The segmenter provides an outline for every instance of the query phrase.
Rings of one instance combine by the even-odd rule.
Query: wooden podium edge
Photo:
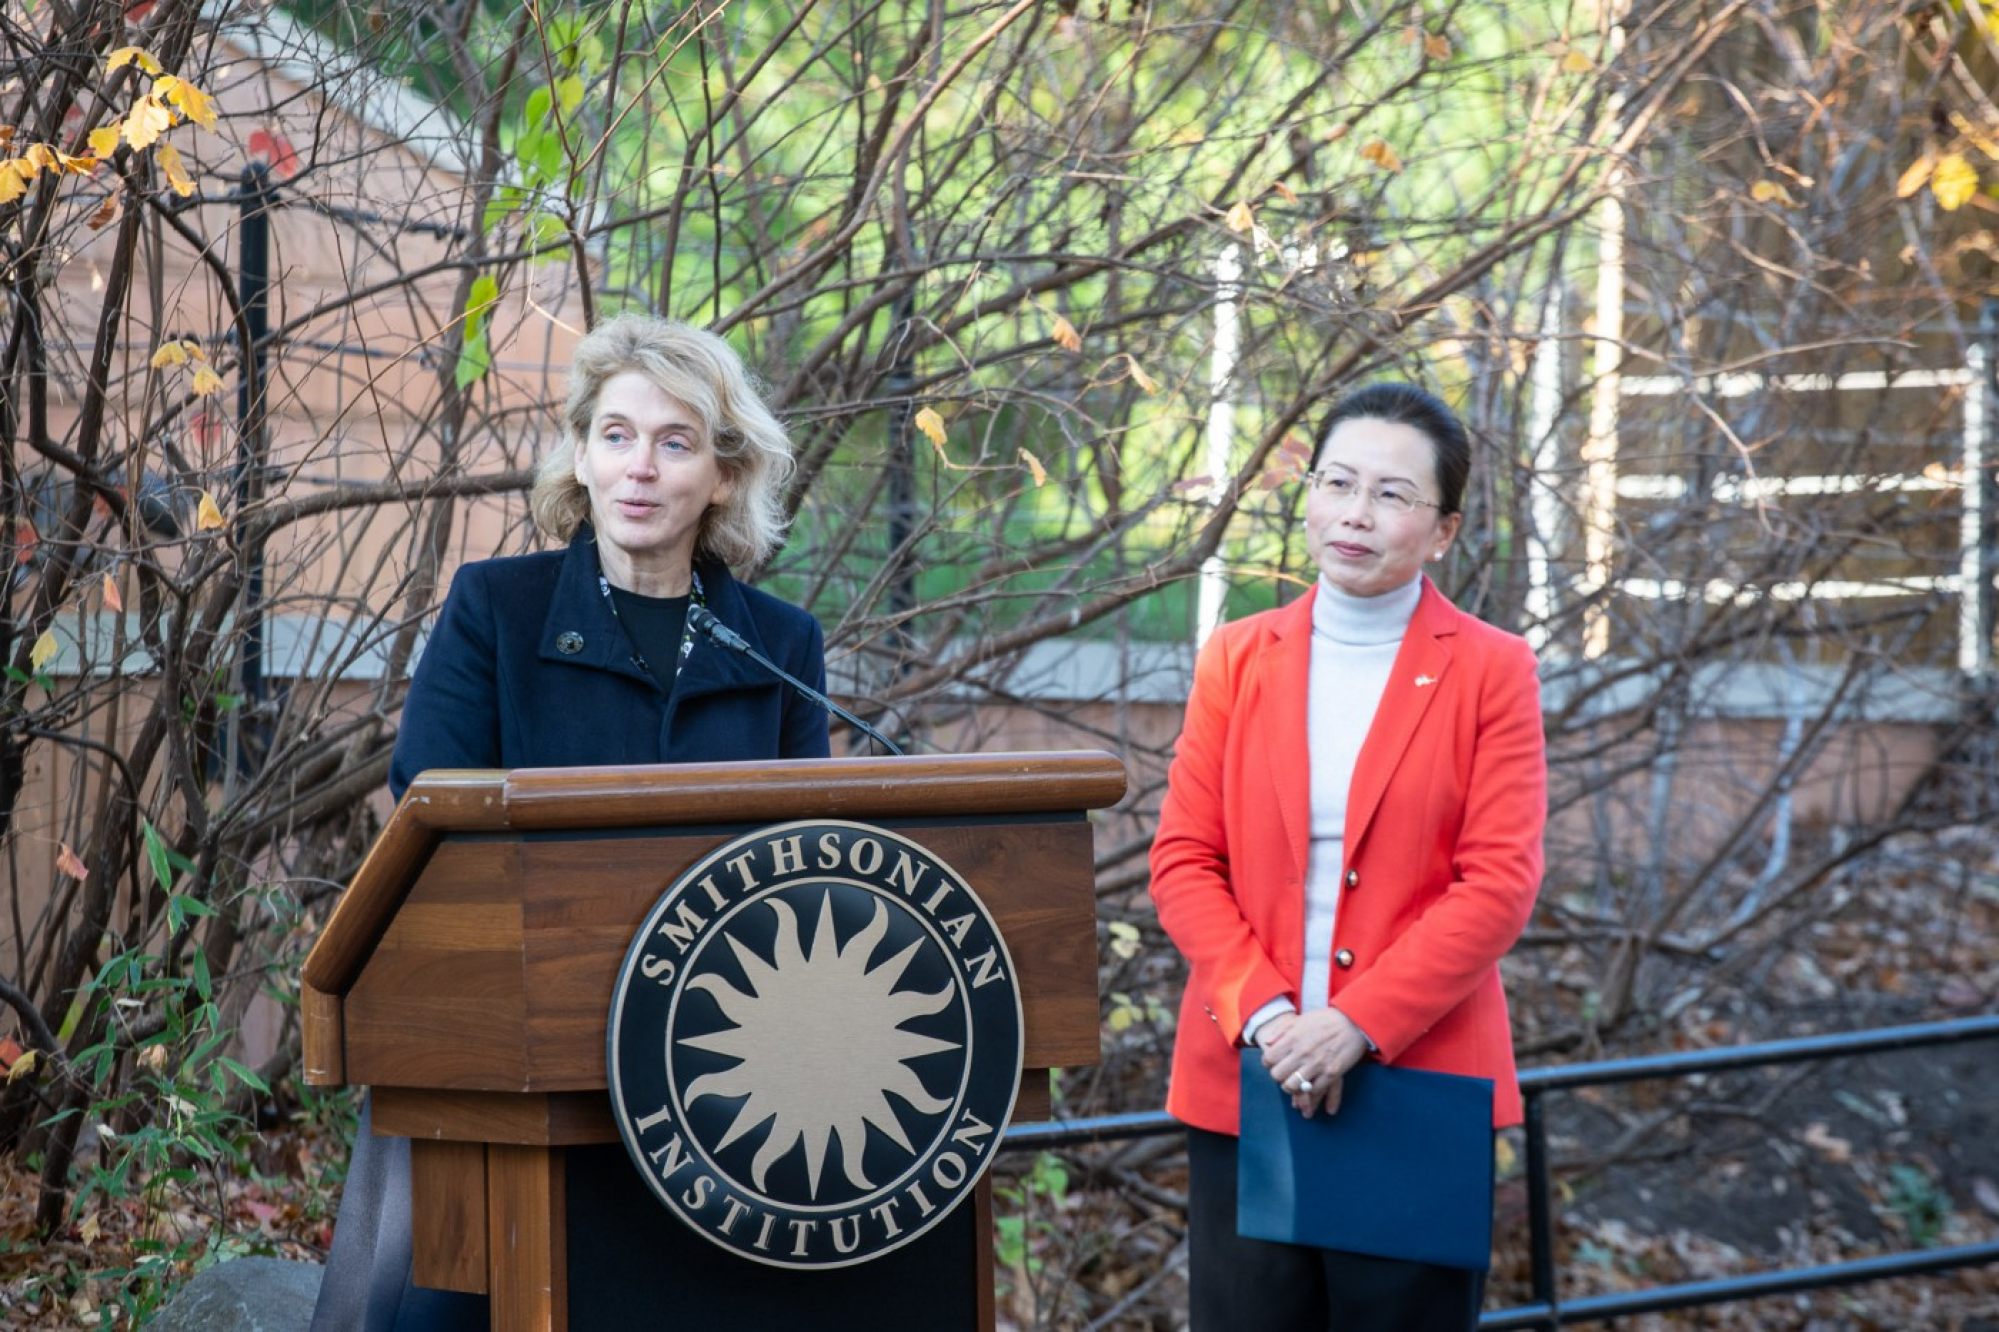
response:
[[[945,793],[956,810],[971,815],[1064,812],[1107,807],[1123,797],[1128,783],[1123,763],[1103,751],[1050,752],[790,761],[776,770],[767,762],[512,770],[434,770],[420,775],[411,785],[339,902],[302,968],[305,987],[335,999],[344,996],[362,970],[428,856],[445,833],[660,826],[722,822],[758,823],[798,817],[887,818],[928,813]],[[589,820],[575,820],[576,801],[591,801]]]

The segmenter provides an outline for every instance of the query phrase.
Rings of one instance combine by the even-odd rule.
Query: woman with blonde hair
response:
[[[824,690],[823,632],[809,613],[736,580],[771,556],[784,533],[783,488],[794,467],[789,439],[734,352],[717,336],[683,323],[626,314],[593,329],[576,346],[560,444],[542,461],[530,500],[534,522],[558,549],[470,563],[459,570],[413,676],[389,773],[395,799],[425,769],[546,767],[823,757],[830,751],[825,712],[740,655],[720,649],[693,629],[688,613],[699,606],[800,679]],[[315,1332],[487,1327],[486,1299],[412,1286],[408,1143],[374,1136],[364,1112],[314,1324]],[[571,1217],[640,1227],[662,1216],[615,1145],[570,1150]],[[605,1247],[572,1245],[572,1267]]]

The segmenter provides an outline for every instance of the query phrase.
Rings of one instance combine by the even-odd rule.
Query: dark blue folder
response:
[[[1347,1075],[1338,1113],[1305,1119],[1264,1069],[1258,1049],[1244,1049],[1241,1058],[1241,1134],[1238,1159],[1238,1230],[1243,1237],[1480,1270],[1489,1267],[1493,1202],[1493,1083],[1487,1079],[1393,1067],[1366,1060]]]

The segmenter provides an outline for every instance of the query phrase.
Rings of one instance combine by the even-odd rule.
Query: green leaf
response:
[[[142,839],[146,856],[156,884],[163,889],[171,885],[173,873],[166,843],[150,820],[142,820]]]
[[[194,985],[197,993],[205,1000],[209,999],[212,993],[212,981],[204,950],[197,948],[192,952],[191,968]]]
[[[993,1218],[995,1256],[1000,1266],[1011,1267],[1018,1265],[1026,1255],[1025,1218],[1017,1216],[1003,1216]]]
[[[466,313],[468,320],[482,319],[499,298],[499,287],[496,278],[491,274],[481,274],[471,285],[467,296]]]
[[[230,1071],[243,1083],[258,1092],[268,1094],[270,1090],[266,1082],[250,1069],[234,1059],[225,1056],[218,1059],[218,1063]]]
[[[564,176],[567,163],[564,144],[560,136],[553,133],[542,135],[536,147],[533,165],[539,172],[539,179],[544,182],[554,182]]]
[[[188,1067],[197,1067],[206,1062],[209,1058],[227,1039],[226,1034],[215,1034],[206,1039],[185,1057],[184,1064]]]
[[[103,989],[117,986],[124,978],[131,965],[131,953],[121,953],[108,960],[99,970],[92,984]]]
[[[553,93],[549,87],[537,87],[527,98],[523,115],[524,130],[529,133],[539,130],[549,119],[553,101]]]
[[[486,208],[482,223],[482,230],[489,232],[508,217],[519,210],[526,198],[525,191],[518,186],[506,185],[498,188]]]
[[[580,13],[570,12],[551,16],[545,26],[547,46],[556,63],[566,70],[575,70],[580,64],[601,65],[603,48],[601,39],[586,28],[585,19]]]
[[[539,188],[550,183],[550,179],[540,163],[547,145],[553,136],[546,128],[536,127],[525,131],[517,138],[513,146],[514,156],[522,178],[530,188]]]
[[[459,389],[463,390],[484,376],[491,367],[490,353],[483,324],[474,332],[468,332],[458,360],[454,375],[455,383]]]
[[[472,284],[468,292],[464,341],[453,376],[457,386],[461,391],[484,376],[491,369],[491,357],[487,331],[487,313],[500,297],[497,279],[489,274],[481,274]]]
[[[567,227],[563,219],[551,213],[540,212],[535,215],[529,231],[528,240],[534,248],[539,249],[561,245],[567,235]],[[545,261],[560,261],[564,256],[560,250],[550,250],[538,257]]]
[[[582,103],[585,93],[585,85],[583,79],[574,73],[556,81],[554,88],[555,104],[560,110],[565,120],[573,115]]]

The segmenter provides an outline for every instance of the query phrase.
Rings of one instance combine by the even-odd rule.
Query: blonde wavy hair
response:
[[[575,349],[563,419],[563,441],[540,461],[530,497],[530,513],[539,531],[565,543],[590,516],[589,495],[575,475],[575,451],[586,443],[603,384],[620,373],[637,372],[691,409],[701,422],[731,487],[730,498],[703,514],[695,555],[720,561],[739,571],[762,564],[780,546],[787,524],[781,497],[795,466],[789,435],[764,401],[758,385],[732,348],[720,336],[681,322],[628,313],[601,324],[582,338]]]

